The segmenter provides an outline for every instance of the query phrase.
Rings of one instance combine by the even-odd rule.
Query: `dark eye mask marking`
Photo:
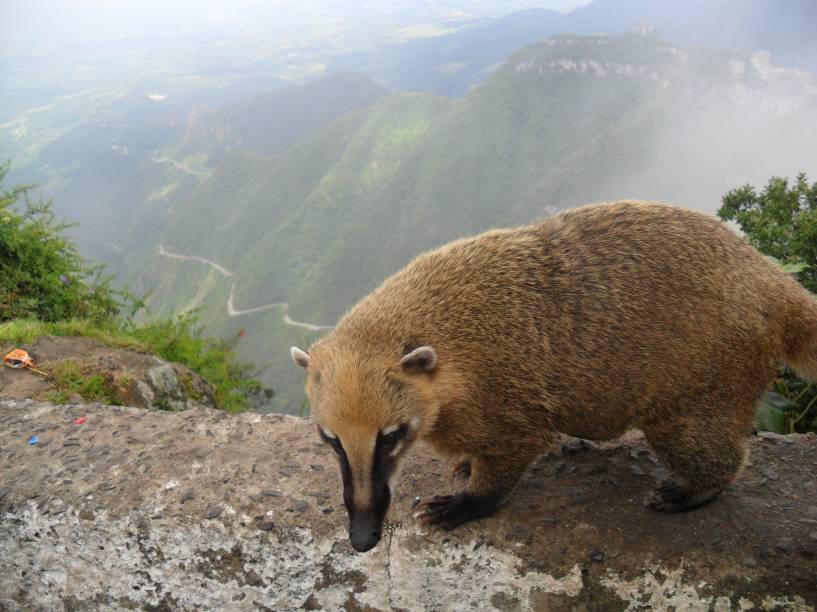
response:
[[[376,454],[385,453],[387,454],[394,450],[394,449],[401,440],[405,439],[408,432],[408,424],[401,424],[397,429],[387,434],[379,433],[378,435],[376,447]]]

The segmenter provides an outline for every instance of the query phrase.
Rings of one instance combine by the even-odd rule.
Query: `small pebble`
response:
[[[776,544],[775,548],[782,552],[787,552],[791,548],[792,544],[791,539],[787,538],[783,538]]]
[[[268,520],[262,520],[256,522],[256,526],[259,530],[268,531],[272,529],[274,525],[272,521]]]
[[[222,513],[223,509],[222,507],[218,506],[211,505],[206,509],[205,516],[206,519],[213,519],[217,517]]]

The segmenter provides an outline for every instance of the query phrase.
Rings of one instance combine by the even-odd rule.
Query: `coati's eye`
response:
[[[342,446],[339,440],[335,435],[330,432],[325,431],[322,427],[318,427],[319,434],[323,440],[331,446],[336,453],[340,454],[342,451]]]
[[[381,432],[378,437],[378,446],[382,451],[387,453],[391,452],[396,448],[398,443],[404,438],[408,430],[407,425],[403,424],[395,428],[391,427],[386,429]]]

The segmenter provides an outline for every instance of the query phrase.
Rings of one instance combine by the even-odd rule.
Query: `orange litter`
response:
[[[28,353],[28,352],[22,349],[14,349],[3,358],[3,363],[7,366],[16,369],[25,368],[44,376],[49,376],[44,372],[34,367],[34,362]]]

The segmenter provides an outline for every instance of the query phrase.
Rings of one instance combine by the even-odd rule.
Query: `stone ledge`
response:
[[[0,609],[263,609],[558,610],[687,609],[691,610],[768,609],[813,610],[817,601],[817,435],[754,438],[751,463],[740,481],[714,504],[687,515],[662,516],[645,509],[641,502],[662,472],[639,436],[600,446],[574,442],[537,460],[500,514],[447,533],[419,528],[410,517],[412,500],[455,489],[448,466],[420,447],[408,460],[390,516],[391,530],[371,553],[356,555],[347,542],[337,463],[306,420],[276,415],[230,415],[207,409],[170,413],[101,406],[56,406],[37,402],[0,400]],[[40,437],[36,446],[26,443],[33,433]],[[81,426],[72,422],[79,416],[89,417]]]

